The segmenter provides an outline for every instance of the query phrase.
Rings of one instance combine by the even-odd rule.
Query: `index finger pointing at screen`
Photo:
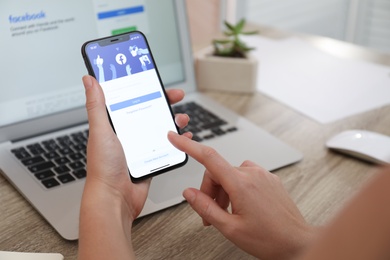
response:
[[[201,144],[195,141],[189,139],[183,136],[177,134],[173,132],[169,132],[168,137],[169,141],[178,149],[186,153],[192,157],[207,168],[212,175],[215,181],[219,183],[223,186],[226,184],[234,184],[237,176],[236,169],[220,155],[212,148]]]

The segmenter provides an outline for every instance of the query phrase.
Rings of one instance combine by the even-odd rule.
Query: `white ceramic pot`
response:
[[[218,57],[212,55],[212,46],[199,51],[195,55],[195,65],[197,85],[200,90],[212,90],[236,92],[247,93],[252,93],[256,91],[258,67],[258,63],[257,59],[250,55],[246,58],[238,58]]]

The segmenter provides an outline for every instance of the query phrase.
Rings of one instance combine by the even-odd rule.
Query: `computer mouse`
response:
[[[335,135],[329,139],[326,143],[327,147],[338,152],[353,156],[373,163],[384,164],[390,164],[390,137],[379,133],[365,130],[347,130]]]

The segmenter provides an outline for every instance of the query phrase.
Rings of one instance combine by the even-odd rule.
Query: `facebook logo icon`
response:
[[[126,56],[124,54],[120,53],[118,55],[117,53],[115,60],[116,58],[116,62],[121,65],[122,65],[126,64],[127,60]]]

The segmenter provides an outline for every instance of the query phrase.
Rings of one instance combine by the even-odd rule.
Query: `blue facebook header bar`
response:
[[[99,20],[104,19],[111,18],[119,16],[127,15],[144,12],[144,6],[135,6],[137,7],[132,7],[128,8],[115,10],[111,11],[103,12],[98,13],[98,18]]]

